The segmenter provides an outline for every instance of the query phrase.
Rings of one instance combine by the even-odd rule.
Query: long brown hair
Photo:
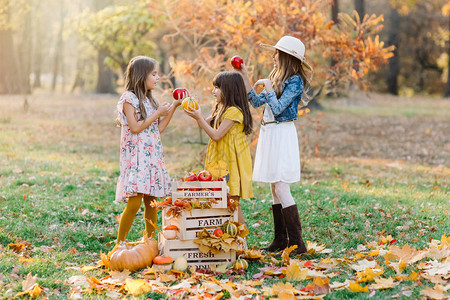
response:
[[[249,107],[247,94],[242,76],[237,72],[219,72],[213,80],[213,85],[221,90],[221,98],[217,102],[213,111],[212,118],[210,122],[210,125],[216,128],[216,125],[219,125],[222,117],[227,108],[234,106],[239,108],[243,114],[244,118],[243,122],[244,132],[247,135],[252,132],[253,122]]]
[[[147,76],[156,69],[158,65],[157,61],[152,58],[144,56],[136,56],[130,60],[125,73],[125,89],[132,92],[136,95],[139,100],[139,106],[141,114],[141,120],[147,118],[147,113],[144,106],[143,102],[147,97],[150,102],[155,108],[159,108],[159,103],[153,98],[151,90],[147,90],[145,83]]]
[[[283,86],[286,80],[291,77],[295,75],[300,75],[303,81],[303,85],[304,89],[309,86],[310,80],[303,65],[302,61],[295,57],[277,49],[276,48],[277,57],[278,55],[277,63],[275,67],[271,72],[268,77],[272,82],[273,87],[278,98],[280,98],[282,94],[283,90]],[[303,95],[307,100],[307,94],[304,90]]]

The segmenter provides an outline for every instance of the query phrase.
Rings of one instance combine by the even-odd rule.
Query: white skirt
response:
[[[273,123],[261,126],[255,157],[253,176],[253,181],[271,183],[280,181],[288,183],[291,183],[300,181],[301,170],[300,167],[300,157],[297,131],[294,122],[283,122],[279,123]]]

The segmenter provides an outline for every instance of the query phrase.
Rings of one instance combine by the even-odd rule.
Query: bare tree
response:
[[[0,94],[15,94],[20,93],[23,91],[19,74],[19,70],[16,56],[16,52],[13,41],[13,34],[10,26],[10,14],[11,4],[9,0],[0,0],[0,5],[1,3],[3,17],[5,21],[5,26],[0,27]]]
[[[113,79],[114,73],[109,67],[105,65],[104,61],[106,57],[105,53],[99,50],[97,57],[98,74],[97,78],[97,82],[95,91],[98,93],[113,93],[115,92],[113,84]],[[95,11],[99,11],[104,8],[114,3],[110,0],[95,0],[94,3]]]
[[[62,60],[63,46],[63,41],[64,19],[64,1],[60,1],[59,4],[59,12],[60,24],[57,36],[57,39],[55,49],[54,57],[53,72],[52,87],[52,91],[55,91],[57,80],[58,77],[61,71]]]
[[[394,95],[398,95],[398,77],[400,65],[400,61],[398,48],[400,43],[399,35],[400,35],[399,29],[400,27],[400,16],[398,12],[395,8],[391,6],[390,15],[389,38],[388,42],[390,46],[391,45],[395,46],[394,56],[389,59],[389,69],[387,77],[387,84],[389,93]]]
[[[447,51],[448,55],[448,70],[447,83],[446,90],[444,95],[446,98],[450,98],[450,14],[448,19],[449,23],[449,38]]]
[[[355,9],[361,19],[364,18],[365,13],[365,9],[364,0],[354,0],[354,3]]]

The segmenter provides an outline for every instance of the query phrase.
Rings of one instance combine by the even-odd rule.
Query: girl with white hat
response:
[[[289,246],[298,245],[292,254],[300,254],[308,251],[302,238],[302,229],[298,209],[290,191],[290,184],[300,180],[300,158],[297,131],[293,121],[297,119],[298,107],[303,95],[304,85],[309,84],[309,80],[307,76],[307,69],[313,70],[305,60],[305,46],[299,39],[289,36],[284,36],[273,46],[264,44],[260,45],[274,50],[273,59],[274,68],[267,78],[258,80],[252,88],[245,65],[235,71],[242,73],[251,105],[256,108],[265,104],[255,158],[253,174],[253,181],[270,183],[273,200],[272,210],[274,222],[274,241],[263,250],[271,252],[280,251]],[[253,88],[259,85],[263,85],[265,90],[258,95]]]

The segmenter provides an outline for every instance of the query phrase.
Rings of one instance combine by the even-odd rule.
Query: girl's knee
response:
[[[290,193],[290,187],[288,183],[283,182],[279,181],[281,182],[277,182],[273,185],[275,186],[274,189],[277,196],[284,195],[287,193]]]
[[[141,205],[142,200],[142,196],[137,196],[135,197],[130,197],[128,200],[127,204],[124,210],[133,211],[136,213],[139,209]]]

